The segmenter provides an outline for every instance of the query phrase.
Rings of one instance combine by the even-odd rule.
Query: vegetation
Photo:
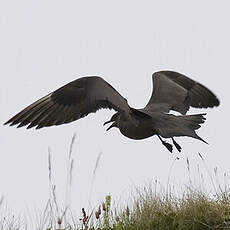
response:
[[[155,229],[160,230],[192,230],[221,229],[230,229],[230,197],[223,194],[215,199],[211,199],[200,191],[187,191],[182,198],[178,198],[170,194],[171,196],[155,194],[150,188],[140,193],[133,202],[133,208],[127,207],[117,215],[117,214],[110,213],[110,228],[103,222],[99,229],[129,230],[151,230]]]
[[[130,205],[120,210],[118,210],[111,208],[111,196],[107,196],[104,203],[100,204],[97,210],[88,215],[84,209],[82,209],[82,218],[80,219],[74,218],[69,210],[62,213],[60,217],[53,215],[52,205],[48,204],[46,210],[40,215],[40,219],[36,225],[35,229],[79,230],[155,230],[197,230],[230,229],[230,197],[228,193],[223,193],[213,198],[199,191],[192,191],[188,189],[180,199],[172,194],[166,195],[156,193],[150,188],[145,188],[134,198]],[[2,216],[0,222],[0,229],[5,230],[28,229],[24,221],[20,218]]]
[[[37,218],[33,222],[32,227],[26,218],[20,216],[16,217],[9,213],[8,209],[5,207],[3,198],[0,198],[0,230],[21,230],[25,229],[54,230],[213,230],[230,229],[230,193],[227,187],[223,190],[218,185],[218,191],[216,190],[211,194],[204,191],[200,188],[194,188],[190,180],[189,186],[185,188],[182,195],[176,195],[168,184],[166,190],[159,191],[156,187],[160,184],[156,181],[155,183],[136,190],[131,199],[125,207],[118,208],[113,205],[115,203],[110,195],[105,197],[105,201],[97,206],[97,208],[89,213],[83,208],[81,217],[75,217],[69,208],[68,202],[62,210],[58,205],[55,193],[55,187],[52,182],[52,173],[51,156],[49,152],[49,170],[50,192],[50,197],[43,212],[37,214]],[[72,181],[72,173],[74,162],[72,155],[72,149],[75,137],[75,135],[72,140],[68,157],[69,161],[66,188],[66,196],[68,195]],[[94,176],[100,159],[99,155],[93,174]],[[187,161],[189,172],[189,161]],[[69,201],[67,196],[66,201]]]

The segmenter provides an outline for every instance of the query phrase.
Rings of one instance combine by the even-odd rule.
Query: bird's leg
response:
[[[173,146],[165,141],[163,141],[163,139],[159,136],[161,135],[157,135],[163,145],[172,153],[173,147]]]
[[[175,147],[176,147],[179,152],[181,152],[182,147],[173,139],[175,138],[172,138],[173,143]]]

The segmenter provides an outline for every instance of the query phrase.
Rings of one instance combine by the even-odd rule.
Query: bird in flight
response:
[[[141,109],[136,109],[129,106],[126,99],[119,94],[113,87],[102,78],[97,76],[89,76],[80,78],[69,83],[36,101],[24,109],[9,120],[4,124],[16,125],[20,127],[27,125],[27,129],[34,127],[38,129],[45,127],[69,123],[84,117],[91,113],[103,108],[113,109],[117,112],[105,124],[112,123],[107,129],[108,130],[114,127],[118,128],[123,135],[132,139],[144,139],[152,136],[157,135],[163,145],[172,153],[173,144],[180,153],[182,147],[175,141],[174,137],[183,136],[191,137],[206,142],[200,137],[195,132],[205,120],[204,113],[189,115],[186,114],[190,107],[201,108],[211,108],[219,105],[219,100],[211,91],[201,84],[191,79],[180,73],[172,71],[159,71],[152,74],[153,88],[151,98],[145,107]],[[177,115],[169,114],[170,110],[179,112],[182,115]],[[167,142],[162,138],[172,138],[172,144]]]

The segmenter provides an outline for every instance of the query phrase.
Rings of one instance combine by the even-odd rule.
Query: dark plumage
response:
[[[219,100],[209,89],[197,82],[179,73],[171,71],[160,71],[153,74],[153,90],[152,95],[146,106],[142,109],[134,109],[129,106],[126,99],[121,96],[112,86],[100,77],[95,76],[89,77],[83,77],[71,82],[33,103],[17,114],[4,124],[17,125],[20,127],[27,125],[27,128],[37,127],[35,129],[55,125],[59,125],[77,120],[85,116],[102,108],[108,108],[117,111],[107,123],[114,122],[107,130],[113,127],[119,128],[122,134],[133,139],[143,139],[153,135],[157,135],[168,150],[172,152],[172,145],[162,140],[162,137],[167,138],[172,138],[173,143],[176,148],[181,151],[179,144],[175,141],[173,137],[178,136],[187,136],[204,141],[195,132],[205,120],[204,116],[205,114],[185,115],[190,106],[197,108],[205,108],[219,106]],[[172,110],[182,113],[181,117],[167,113]]]

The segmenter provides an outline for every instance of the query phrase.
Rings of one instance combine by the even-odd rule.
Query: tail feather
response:
[[[184,120],[188,120],[186,121],[190,122],[189,127],[194,130],[196,130],[200,128],[201,126],[200,124],[204,123],[206,119],[206,118],[203,116],[207,114],[205,113],[202,114],[188,115],[186,115],[182,116]]]
[[[196,134],[195,130],[199,129],[202,126],[199,124],[203,124],[205,122],[206,118],[204,117],[205,113],[201,113],[203,114],[187,115],[179,116],[169,115],[162,120],[161,119],[161,124],[157,129],[158,134],[162,136],[162,137],[169,138],[177,136],[186,136],[194,138],[202,141],[207,144],[209,144],[208,143]]]
[[[198,136],[194,130],[196,130],[200,128],[201,126],[200,124],[204,123],[206,119],[204,116],[207,114],[205,113],[202,114],[188,115],[183,116],[184,119],[190,122],[188,125],[189,128],[193,130],[193,132],[192,137],[193,137],[204,142],[204,143],[209,144],[206,141],[199,136]]]

